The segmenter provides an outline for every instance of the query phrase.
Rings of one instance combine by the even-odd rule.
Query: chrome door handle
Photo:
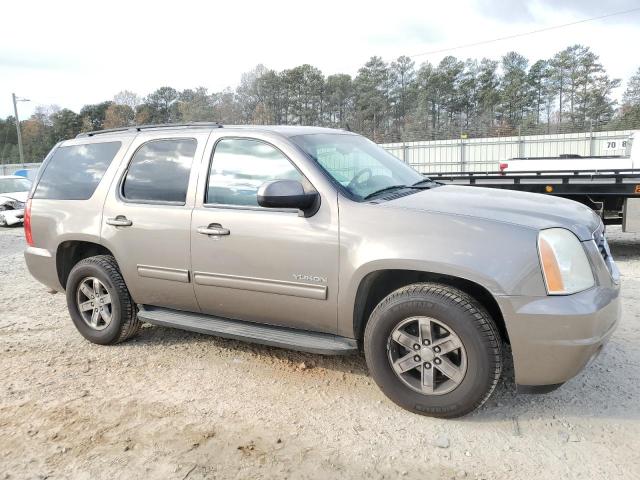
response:
[[[134,223],[133,222],[125,217],[125,216],[120,215],[113,218],[108,218],[106,221],[107,224],[113,226],[126,227],[130,226]]]
[[[208,226],[202,226],[197,228],[197,232],[204,235],[214,235],[218,236],[225,235],[229,235],[231,230],[224,228],[218,224],[211,224]]]

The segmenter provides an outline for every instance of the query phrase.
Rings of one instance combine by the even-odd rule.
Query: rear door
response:
[[[336,191],[291,160],[298,152],[282,139],[241,133],[237,135],[222,130],[212,134],[203,164],[191,227],[194,286],[202,312],[224,317],[330,333],[336,332],[338,280],[338,216]],[[263,182],[276,179],[293,179],[301,181],[306,188],[317,190],[321,196],[320,210],[309,218],[301,217],[296,210],[281,210],[258,207],[256,191]],[[219,229],[220,235],[207,234],[205,229]]]
[[[131,154],[114,180],[104,207],[102,222],[102,241],[115,255],[133,299],[137,303],[194,311],[198,311],[190,273],[190,230],[193,202],[200,162],[209,132],[168,133],[160,137],[156,134],[142,133],[137,136],[130,149]]]

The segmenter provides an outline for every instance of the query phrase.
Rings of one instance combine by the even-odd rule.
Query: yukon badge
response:
[[[296,280],[300,281],[315,282],[322,283],[326,283],[327,281],[326,277],[317,276],[304,274],[293,274],[293,278]]]

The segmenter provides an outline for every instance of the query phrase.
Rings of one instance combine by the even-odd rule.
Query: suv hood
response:
[[[422,191],[386,202],[382,205],[455,215],[461,215],[520,225],[538,230],[555,227],[561,227],[571,230],[582,241],[591,240],[593,233],[600,225],[600,217],[589,208],[577,202],[548,195],[489,188],[446,185]]]

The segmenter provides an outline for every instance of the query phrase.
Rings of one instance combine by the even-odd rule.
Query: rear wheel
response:
[[[114,258],[109,255],[99,255],[84,259],[76,264],[72,269],[69,275],[66,286],[66,296],[69,313],[78,331],[88,340],[94,343],[106,345],[118,343],[131,337],[139,331],[141,324],[137,318],[135,306]]]
[[[502,368],[501,343],[497,328],[485,309],[466,293],[447,285],[432,283],[421,283],[407,286],[388,295],[373,311],[365,331],[364,346],[367,363],[373,378],[388,397],[403,408],[419,414],[448,418],[462,416],[477,408],[487,400],[497,384]]]

